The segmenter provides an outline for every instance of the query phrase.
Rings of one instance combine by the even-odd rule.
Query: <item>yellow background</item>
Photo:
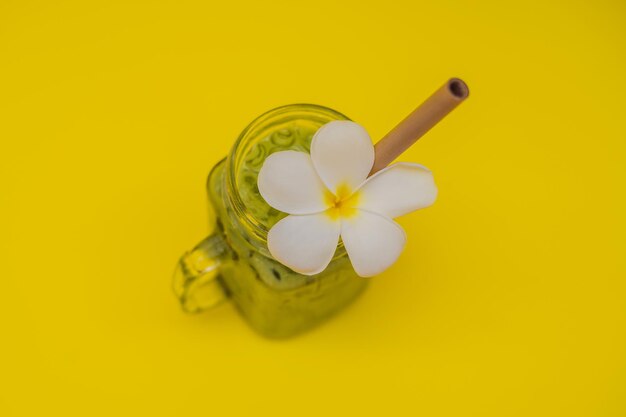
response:
[[[626,96],[626,6],[622,1],[416,2],[311,1],[29,2],[4,0],[0,4],[0,415],[227,415],[626,416],[626,198],[626,127],[623,101]],[[347,311],[318,329],[286,342],[267,341],[252,332],[229,303],[197,317],[183,314],[170,290],[171,273],[179,255],[202,238],[207,230],[204,177],[249,121],[269,108],[298,101],[324,104],[347,114],[379,138],[450,76],[463,77],[471,87],[471,98],[402,157],[433,169],[441,193],[435,206],[400,219],[410,238],[400,262],[373,281],[366,294]]]

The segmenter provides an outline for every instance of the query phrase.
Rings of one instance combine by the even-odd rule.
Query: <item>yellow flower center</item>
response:
[[[345,184],[340,184],[334,194],[329,191],[326,192],[325,199],[330,208],[326,212],[331,219],[336,220],[339,218],[348,218],[356,215],[357,211],[356,207],[360,196],[360,192],[355,192],[353,193],[348,185],[344,183]]]

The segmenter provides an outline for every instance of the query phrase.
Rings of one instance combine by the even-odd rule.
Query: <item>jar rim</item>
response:
[[[232,162],[245,146],[247,142],[253,135],[255,131],[274,119],[278,120],[287,118],[295,113],[301,113],[328,117],[331,120],[350,120],[347,116],[333,109],[320,105],[305,103],[299,103],[280,106],[265,112],[256,118],[244,128],[235,142],[228,155],[226,167],[226,187],[228,191],[227,195],[234,210],[238,220],[243,221],[249,230],[254,236],[262,241],[266,241],[269,229],[247,212],[243,200],[236,187],[236,178],[237,174],[235,164]]]

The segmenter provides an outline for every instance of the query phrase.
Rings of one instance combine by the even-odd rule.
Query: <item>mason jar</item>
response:
[[[295,104],[277,108],[264,113],[247,126],[237,139],[227,157],[218,163],[208,175],[207,192],[210,204],[215,213],[215,227],[213,233],[181,257],[174,276],[174,290],[186,312],[201,312],[229,298],[253,329],[266,337],[285,338],[306,330],[324,321],[351,303],[366,287],[368,280],[357,276],[340,241],[332,261],[323,272],[310,276],[297,273],[273,259],[267,248],[267,234],[272,225],[285,215],[268,206],[258,192],[256,177],[266,157],[277,151],[294,150],[309,153],[312,136],[323,125],[334,120],[349,120],[346,116],[330,108],[308,104]]]

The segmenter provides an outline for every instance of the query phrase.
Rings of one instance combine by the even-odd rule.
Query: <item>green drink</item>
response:
[[[217,303],[228,296],[255,330],[268,337],[287,337],[312,327],[334,314],[355,299],[365,287],[368,281],[356,275],[342,246],[339,246],[330,265],[320,274],[309,276],[296,273],[272,258],[267,249],[267,231],[285,215],[269,206],[260,195],[257,186],[257,177],[265,159],[272,153],[287,150],[309,152],[312,137],[319,127],[333,120],[348,120],[344,115],[327,108],[310,105],[292,105],[275,109],[259,117],[244,130],[226,159],[216,165],[209,176],[207,190],[210,201],[216,213],[217,231],[180,259],[173,287],[187,311],[201,311]]]

